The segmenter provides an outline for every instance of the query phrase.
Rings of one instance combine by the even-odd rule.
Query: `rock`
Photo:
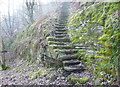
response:
[[[61,80],[65,80],[65,77],[61,77]]]
[[[52,75],[50,78],[51,81],[55,81],[56,78],[57,80],[57,76],[56,75]]]

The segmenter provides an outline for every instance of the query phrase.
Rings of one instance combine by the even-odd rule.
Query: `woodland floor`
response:
[[[62,70],[56,69],[47,68],[43,66],[43,64],[38,65],[34,64],[26,65],[27,63],[28,62],[24,60],[20,60],[16,58],[14,58],[10,57],[13,59],[8,59],[10,60],[6,61],[7,66],[10,66],[11,68],[12,69],[1,71],[0,72],[0,86],[3,85],[54,85],[52,84],[57,85],[73,85],[72,82],[69,81],[67,77],[68,76],[77,77],[77,78],[81,77],[86,78],[91,78],[88,80],[90,81],[84,84],[86,85],[93,85],[93,81],[92,81],[90,73],[86,70],[86,71],[79,73],[67,73]],[[34,78],[34,76],[37,76],[30,73],[34,73],[40,70],[40,69],[48,71],[44,73],[40,73],[42,74],[41,76],[42,77]],[[40,74],[38,75],[40,76]]]

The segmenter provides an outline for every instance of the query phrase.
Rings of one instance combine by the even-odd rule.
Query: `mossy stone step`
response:
[[[65,45],[65,43],[58,42],[52,41],[48,41],[48,44],[51,45]]]
[[[61,24],[65,23],[63,24],[67,24],[68,20],[63,18],[67,17],[67,15],[65,16],[66,15],[61,15],[61,20],[59,20],[60,25]]]
[[[54,34],[56,35],[63,34],[67,34],[67,32],[55,32]]]
[[[57,38],[63,38],[68,36],[59,35],[54,36]]]
[[[54,31],[57,33],[67,33],[67,31]]]
[[[77,54],[73,54],[71,55],[70,53],[69,55],[65,55],[60,58],[62,61],[67,60],[77,59]]]
[[[77,64],[69,67],[71,67],[82,68],[86,69],[84,65],[81,63],[79,64]]]
[[[67,60],[63,61],[63,66],[67,66],[80,64],[80,61],[76,59],[74,60]]]
[[[76,49],[55,49],[56,52],[59,52],[67,54],[74,54],[78,52],[78,50]]]
[[[84,84],[89,81],[89,78],[82,78],[70,76],[66,77],[68,78],[68,80],[75,84],[78,83]]]
[[[55,49],[72,49],[74,47],[70,45],[48,45],[54,48]]]
[[[64,26],[55,26],[55,28],[60,29],[62,29],[66,27]]]
[[[61,23],[57,23],[54,25],[59,26],[66,26],[66,24]]]
[[[47,41],[52,41],[65,42],[70,42],[70,39],[68,38],[59,38],[51,37],[46,38],[49,40]]]
[[[67,31],[67,29],[57,29],[54,31]]]
[[[56,34],[58,35],[54,35],[57,36],[68,36],[68,34]]]
[[[67,31],[55,31],[55,33],[67,33]]]
[[[82,67],[79,67],[79,68],[73,65],[71,66],[67,66],[63,67],[65,71],[72,72],[80,72],[85,70],[84,67],[80,66]]]
[[[71,45],[70,42],[64,42],[52,41],[48,41],[48,44],[51,45]]]

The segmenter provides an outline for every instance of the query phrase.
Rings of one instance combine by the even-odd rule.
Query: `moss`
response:
[[[29,55],[29,52],[26,57],[26,58],[29,62],[31,59]]]
[[[79,12],[71,17],[68,24],[69,30],[69,34],[70,38],[74,44],[80,44],[87,45],[92,47],[92,50],[95,51],[97,51],[96,50],[93,50],[93,48],[98,48],[97,50],[98,51],[96,55],[93,56],[81,54],[82,51],[79,51],[78,53],[78,57],[81,57],[86,63],[86,67],[90,67],[89,68],[90,71],[91,67],[94,67],[96,69],[92,72],[95,74],[96,78],[99,78],[99,72],[105,71],[106,69],[106,73],[115,73],[118,71],[111,72],[109,68],[113,69],[117,68],[118,64],[117,62],[119,54],[119,44],[120,40],[118,40],[120,37],[120,33],[118,23],[119,19],[118,12],[119,7],[118,4],[120,3],[104,3],[100,2],[102,3],[95,3],[90,6],[87,8]],[[93,47],[93,43],[97,45]],[[115,78],[118,76],[114,75],[114,79]],[[95,60],[100,60],[101,62],[101,63],[98,61]],[[85,33],[87,34],[82,34]],[[95,47],[98,46],[100,47]],[[87,50],[86,51],[87,53]]]
[[[47,40],[50,41],[54,41],[65,42],[69,42],[71,40],[67,38],[58,38],[52,37],[48,37]]]
[[[38,70],[40,71],[34,72],[30,72],[31,78],[32,80],[38,78],[43,78],[46,74],[47,76],[47,71],[42,69]]]
[[[32,64],[34,62],[31,61],[27,63],[26,66],[28,66]]]
[[[67,42],[69,42],[71,40],[67,38],[61,38],[59,39],[55,39],[55,41]]]
[[[108,56],[101,56],[95,55],[95,58],[99,58],[105,60],[105,61],[109,61],[110,57]]]
[[[80,52],[86,52],[86,50],[85,49],[81,49],[81,50],[78,51]]]
[[[101,40],[106,41],[108,37],[108,35],[106,34],[102,35],[98,40]]]
[[[52,75],[50,78],[51,81],[55,81],[56,78],[57,80],[57,76],[56,75]]]
[[[66,46],[62,45],[64,46],[60,45],[48,45],[54,48],[55,49],[70,49],[74,47],[71,46]]]
[[[49,41],[54,40],[54,37],[47,37],[48,42]]]
[[[55,68],[50,68],[49,71],[55,71],[57,69]]]
[[[55,52],[59,52],[67,54],[77,53],[78,51],[78,49],[74,49],[66,51],[68,50],[66,49],[67,50],[58,49],[54,49]]]
[[[53,44],[60,45],[64,45],[64,43],[52,41],[48,41],[48,44],[51,44],[49,45]]]
[[[1,65],[1,70],[7,70],[12,69],[10,68],[12,67],[8,66]]]
[[[25,72],[25,69],[20,69],[22,70],[18,70],[19,73]]]
[[[89,78],[72,78],[69,76],[68,75],[68,80],[69,80],[75,84],[76,83],[80,83],[84,84],[89,81]]]

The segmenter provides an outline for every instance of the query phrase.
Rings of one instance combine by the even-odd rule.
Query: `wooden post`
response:
[[[5,49],[5,45],[3,39],[1,40],[2,42],[2,49],[1,54],[2,52],[2,61],[1,59],[2,65],[2,69],[6,66],[5,61],[5,54],[7,51]]]

